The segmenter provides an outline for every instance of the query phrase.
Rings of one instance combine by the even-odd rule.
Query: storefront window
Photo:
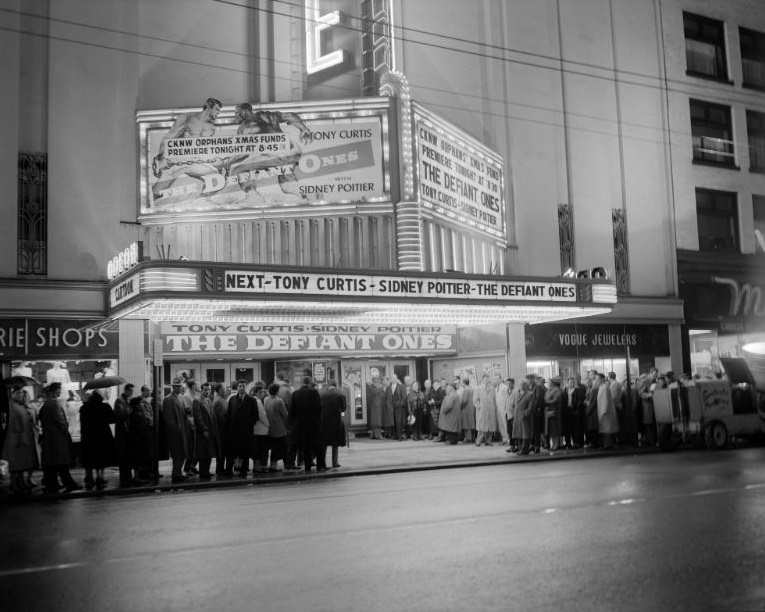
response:
[[[79,409],[86,394],[84,388],[87,382],[103,376],[110,376],[118,374],[117,360],[71,360],[65,361],[58,360],[54,361],[13,361],[11,375],[29,376],[41,384],[26,387],[33,406],[37,411],[43,402],[43,387],[55,382],[62,383],[62,392],[59,400],[65,410],[73,442],[80,442]],[[118,387],[109,387],[100,391],[106,401],[112,405],[118,396]]]

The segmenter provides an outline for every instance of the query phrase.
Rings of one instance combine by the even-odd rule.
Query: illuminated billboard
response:
[[[388,99],[348,100],[329,103],[274,104],[254,105],[247,103],[225,108],[216,98],[210,98],[198,109],[139,112],[138,119],[141,154],[141,213],[143,217],[167,214],[217,212],[354,202],[390,202],[390,177],[388,171]]]
[[[504,162],[500,156],[463,131],[414,103],[414,136],[416,159],[417,192],[424,207],[432,212],[433,216],[462,229],[468,228],[501,240],[506,239],[506,221],[504,191]]]

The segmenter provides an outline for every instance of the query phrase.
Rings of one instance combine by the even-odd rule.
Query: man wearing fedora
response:
[[[164,398],[162,405],[162,413],[165,425],[167,447],[172,460],[172,483],[179,483],[185,480],[182,470],[184,462],[187,457],[187,445],[185,403],[182,397],[184,383],[180,377],[172,380],[172,393]]]

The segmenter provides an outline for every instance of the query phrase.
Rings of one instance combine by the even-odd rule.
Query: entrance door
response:
[[[410,361],[391,361],[391,367],[392,371],[397,377],[402,384],[406,382],[407,377],[411,378],[409,379],[410,384],[414,380],[412,364]]]

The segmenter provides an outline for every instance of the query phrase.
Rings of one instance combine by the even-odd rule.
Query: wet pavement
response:
[[[0,501],[22,503],[45,500],[120,495],[139,495],[161,491],[234,487],[322,478],[341,478],[355,476],[505,464],[523,464],[532,462],[580,459],[639,454],[658,452],[656,448],[624,446],[608,450],[596,449],[564,449],[551,452],[543,449],[538,455],[521,456],[506,452],[507,447],[496,441],[493,445],[476,447],[474,443],[462,443],[450,445],[429,440],[375,440],[368,438],[352,438],[347,447],[341,447],[339,453],[340,467],[318,472],[314,469],[308,474],[303,470],[256,473],[250,472],[247,477],[221,478],[214,477],[210,480],[202,480],[195,474],[182,483],[172,484],[170,461],[160,461],[160,478],[158,484],[138,485],[120,488],[117,468],[107,468],[105,475],[109,485],[103,490],[62,492],[56,495],[43,495],[41,486],[36,487],[31,495],[23,496],[9,495],[7,480],[0,482]],[[72,468],[71,473],[77,484],[84,482],[84,469]],[[41,472],[34,472],[33,481],[41,481]]]

